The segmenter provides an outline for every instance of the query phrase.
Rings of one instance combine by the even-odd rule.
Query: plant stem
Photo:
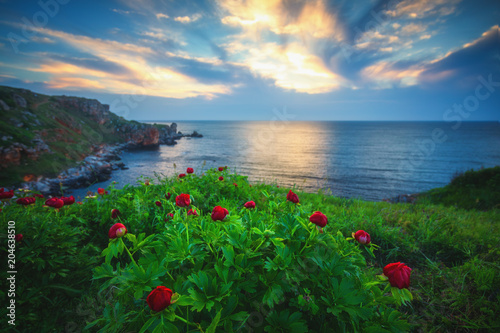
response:
[[[128,248],[125,244],[122,237],[120,237],[120,241],[121,241],[125,249],[129,255],[129,256],[136,267],[139,268],[139,267],[133,257]]]

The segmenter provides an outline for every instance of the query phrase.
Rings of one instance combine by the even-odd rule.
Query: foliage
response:
[[[397,332],[408,331],[453,332],[494,331],[500,327],[496,313],[500,312],[499,211],[459,210],[427,202],[414,205],[362,201],[301,192],[293,188],[300,198],[300,205],[285,200],[288,190],[271,184],[248,184],[246,177],[218,170],[198,171],[183,178],[140,179],[140,186],[127,186],[119,191],[110,185],[108,192],[57,211],[42,206],[41,202],[25,207],[15,204],[15,198],[6,201],[0,214],[3,230],[10,219],[16,221],[16,231],[24,234],[24,241],[17,245],[18,285],[34,291],[17,294],[17,300],[29,305],[22,319],[36,331],[61,331],[60,327],[75,325],[90,332],[195,332],[357,332]],[[391,288],[381,270],[387,263],[402,261],[412,268],[410,290]],[[159,284],[173,290],[172,305],[160,313],[152,312],[146,302],[147,295]],[[322,234],[308,219],[316,211],[321,211],[330,219]],[[126,226],[129,232],[122,238],[108,239],[108,229],[118,221]],[[359,245],[350,235],[361,228],[371,235],[371,245]],[[229,210],[226,220],[213,222],[210,215],[216,205]],[[191,194],[191,207],[180,208],[175,205],[175,197],[182,193]],[[255,201],[256,209],[247,209],[242,205],[251,200]],[[186,215],[189,208],[195,208],[200,216]],[[120,215],[112,220],[111,209],[119,209]],[[39,260],[45,261],[45,270],[40,265]],[[48,315],[49,311],[56,312],[59,316]]]

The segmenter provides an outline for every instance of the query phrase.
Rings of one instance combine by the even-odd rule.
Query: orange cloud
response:
[[[416,66],[412,66],[402,69],[395,68],[393,63],[385,61],[381,61],[373,65],[367,67],[362,70],[362,76],[365,80],[377,83],[377,88],[392,88],[396,84],[403,86],[410,86],[418,84],[418,76],[423,72],[423,68]]]

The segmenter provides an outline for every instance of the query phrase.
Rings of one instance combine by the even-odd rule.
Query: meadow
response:
[[[486,332],[500,330],[500,245],[498,193],[499,168],[458,175],[448,187],[424,193],[416,204],[395,204],[334,197],[326,193],[304,193],[299,188],[287,189],[275,184],[250,184],[245,177],[223,167],[209,170],[188,170],[176,177],[140,178],[137,185],[115,190],[114,185],[91,194],[81,203],[70,197],[49,200],[31,192],[1,190],[2,209],[0,213],[2,252],[15,255],[15,297],[8,295],[6,285],[1,291],[3,305],[15,298],[15,326],[8,327],[13,332],[362,332]],[[2,306],[2,319],[7,320],[6,306]]]

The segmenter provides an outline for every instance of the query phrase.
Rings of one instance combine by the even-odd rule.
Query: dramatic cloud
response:
[[[478,75],[486,76],[490,74],[500,75],[500,29],[497,24],[485,32],[477,39],[464,45],[460,48],[448,53],[443,57],[434,61],[426,67],[425,71],[420,75],[420,80],[423,84],[432,86],[436,85],[458,87],[468,89],[475,87]]]

